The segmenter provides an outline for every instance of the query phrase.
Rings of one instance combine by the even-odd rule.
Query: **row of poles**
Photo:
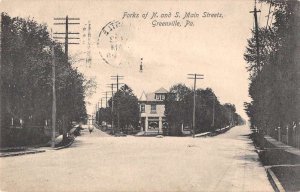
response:
[[[111,94],[111,118],[112,116],[111,127],[114,135],[115,131],[114,120],[114,115],[113,115],[115,110],[114,107],[114,93],[115,93],[119,90],[119,86],[125,84],[120,82],[120,81],[124,79],[124,76],[120,75],[116,74],[118,75],[112,76],[111,75],[111,80],[113,80],[117,82],[115,83],[107,84],[107,87],[111,89],[110,91],[103,92],[104,96],[105,97],[101,97],[101,105],[99,105],[99,101],[96,105],[95,116],[95,122],[99,122],[99,118],[97,120],[96,118],[99,111],[99,109],[103,107],[102,104],[103,103],[102,100],[105,99],[105,106],[107,109],[108,105],[108,94]],[[117,109],[117,120],[118,130],[120,127],[120,123],[119,119],[120,119],[119,109]],[[116,87],[116,92],[114,92],[114,90]],[[118,104],[117,106],[119,106]],[[97,116],[99,117],[99,115]]]
[[[79,32],[69,32],[69,25],[79,25],[80,18],[70,18],[67,16],[63,18],[54,18],[55,22],[54,25],[65,25],[65,32],[55,32],[53,37],[55,40],[59,40],[64,39],[64,43],[65,51],[66,62],[68,62],[68,50],[69,50],[68,46],[71,44],[80,44],[76,42],[69,42],[70,39],[74,39],[77,40],[81,38],[72,35],[79,35]],[[55,52],[53,44],[51,48],[52,64],[52,92],[53,96],[52,103],[52,141],[51,146],[53,147],[55,146],[56,126],[56,100],[55,77],[56,79],[55,72]],[[188,74],[188,79],[194,79],[194,91],[193,114],[193,122],[192,126],[193,132],[193,137],[195,134],[195,117],[196,95],[196,81],[203,79],[203,74]],[[113,115],[114,109],[113,97],[114,93],[114,87],[116,86],[117,92],[119,89],[119,85],[123,83],[118,82],[124,78],[123,76],[118,75],[114,76],[110,76],[112,80],[116,80],[116,83],[107,84],[111,91],[112,103],[111,112]],[[101,109],[102,107],[102,100],[104,97],[106,102],[105,106],[107,107],[108,97],[109,91],[103,92],[106,96],[101,98]],[[114,132],[114,120],[112,114],[112,128]],[[142,57],[141,59],[140,71],[142,72],[143,68],[142,63]],[[99,108],[99,103],[98,102],[96,113]],[[213,125],[214,123],[214,112],[213,114]],[[119,117],[118,119],[118,128],[119,126]],[[0,36],[1,38],[1,31]],[[1,54],[1,47],[0,52]],[[255,10],[256,12],[256,7]]]

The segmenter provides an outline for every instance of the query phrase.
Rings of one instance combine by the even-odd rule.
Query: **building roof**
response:
[[[169,92],[164,88],[162,86],[161,88],[154,92],[150,93],[146,93],[143,91],[141,96],[139,100],[140,101],[162,101],[160,100],[155,99],[155,94],[159,93],[161,94],[165,94]]]
[[[143,91],[141,96],[139,100],[142,101],[146,101],[147,99],[146,93]]]
[[[164,94],[169,92],[164,88],[162,86],[161,88],[154,92],[155,93],[164,93]]]

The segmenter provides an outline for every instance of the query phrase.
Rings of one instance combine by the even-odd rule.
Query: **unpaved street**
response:
[[[254,150],[251,140],[246,136],[251,131],[245,126],[240,126],[232,129],[226,133],[212,138],[170,137],[159,138],[151,137],[110,137],[96,129],[91,135],[86,131],[79,137],[71,148],[55,151],[50,150],[44,153],[4,158],[0,158],[0,181],[1,191],[95,191],[273,191],[263,167],[258,161],[258,157]]]

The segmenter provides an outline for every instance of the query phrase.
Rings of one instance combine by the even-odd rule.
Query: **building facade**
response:
[[[139,100],[140,112],[140,117],[141,131],[148,132],[152,132],[161,133],[163,132],[163,128],[167,128],[167,123],[164,115],[165,109],[164,101],[168,92],[165,88],[161,88],[156,91],[152,93],[147,93],[143,92]]]

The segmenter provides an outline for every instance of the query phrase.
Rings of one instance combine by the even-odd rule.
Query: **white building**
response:
[[[167,126],[167,121],[166,123],[164,112],[165,112],[165,108],[164,101],[168,92],[165,88],[161,88],[156,91],[152,93],[147,93],[143,92],[139,100],[140,110],[141,131],[162,133],[163,129],[163,128]]]

